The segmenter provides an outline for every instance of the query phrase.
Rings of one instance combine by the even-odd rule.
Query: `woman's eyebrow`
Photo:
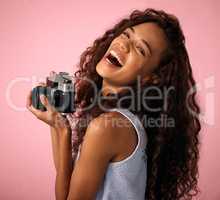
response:
[[[146,45],[146,47],[149,49],[150,53],[151,54],[152,54],[152,50],[148,42],[143,39],[140,40]],[[129,27],[129,30],[130,28],[132,32],[135,33],[135,31],[133,27]]]
[[[148,41],[147,43],[146,41],[142,39],[141,41],[146,45],[149,50],[151,55],[152,55],[152,50],[149,44],[148,45]]]

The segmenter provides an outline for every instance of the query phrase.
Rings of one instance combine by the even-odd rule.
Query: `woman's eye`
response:
[[[128,38],[130,38],[129,34],[127,32],[123,32],[124,35]]]
[[[145,52],[143,48],[139,46],[137,46],[137,50],[138,48],[140,52],[143,56],[145,56]]]

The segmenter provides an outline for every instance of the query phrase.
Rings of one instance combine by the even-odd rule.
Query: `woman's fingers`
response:
[[[51,105],[48,99],[45,95],[41,94],[40,96],[40,100],[42,104],[46,107],[47,110],[51,112],[55,112],[55,108]]]
[[[49,102],[46,96],[42,94],[40,96],[40,100],[43,105],[45,106],[48,111],[51,111],[51,107]]]
[[[26,101],[26,108],[29,108],[32,104],[32,89],[28,94]],[[46,88],[46,84],[44,82],[40,82],[36,85],[39,86],[45,86]]]
[[[32,102],[32,91],[34,90],[31,90],[28,94],[26,101],[26,108],[30,111],[35,115],[38,117],[39,117],[43,114],[42,113],[44,114],[46,112],[41,112],[43,111],[36,109],[37,108],[33,107]],[[48,111],[54,111],[54,109],[53,109],[45,95],[41,95],[39,96],[44,96],[44,98],[40,99],[41,103],[45,106]],[[36,85],[38,86],[42,86],[46,87],[46,84],[42,82],[40,82]]]
[[[46,87],[46,83],[42,82],[40,82],[36,85],[38,86],[42,86]]]
[[[37,117],[40,118],[40,116],[42,112],[39,110],[33,107],[31,99],[32,97],[32,91],[30,91],[27,97],[26,104],[26,108],[31,112]]]
[[[31,106],[28,107],[28,110],[34,114],[37,118],[42,119],[42,111],[39,110],[35,108],[31,105]]]
[[[48,125],[53,126],[53,122],[54,120],[50,117],[56,114],[54,113],[56,112],[51,113],[53,112],[49,112],[53,109],[51,108],[50,107],[48,103],[46,107],[47,109],[47,111],[42,111],[35,108],[31,103],[31,92],[30,92],[27,98],[27,102],[26,106],[29,111],[39,119],[47,123]]]

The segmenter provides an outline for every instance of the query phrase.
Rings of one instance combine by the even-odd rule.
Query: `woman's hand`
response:
[[[70,126],[68,120],[65,118],[58,112],[56,110],[50,103],[46,96],[44,95],[40,95],[40,99],[42,104],[46,107],[47,110],[46,111],[42,111],[37,109],[33,107],[32,102],[32,97],[31,99],[32,93],[32,91],[30,91],[27,97],[26,106],[27,109],[31,112],[40,120],[44,122],[55,129],[60,132],[66,132],[70,130]],[[41,83],[37,84],[40,86],[46,87],[46,84],[41,82]]]

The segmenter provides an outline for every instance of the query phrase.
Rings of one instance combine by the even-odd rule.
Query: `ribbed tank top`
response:
[[[145,150],[147,147],[147,136],[144,128],[141,122],[138,117],[126,109],[118,108],[114,108],[109,111],[116,111],[120,113],[126,117],[131,122],[135,129],[138,137],[138,143],[134,151],[126,158],[120,161],[114,162],[110,162],[106,171],[103,183],[102,183],[96,196],[96,200],[145,200],[145,195],[147,176],[147,156]],[[77,160],[79,156],[79,151],[77,158]]]

